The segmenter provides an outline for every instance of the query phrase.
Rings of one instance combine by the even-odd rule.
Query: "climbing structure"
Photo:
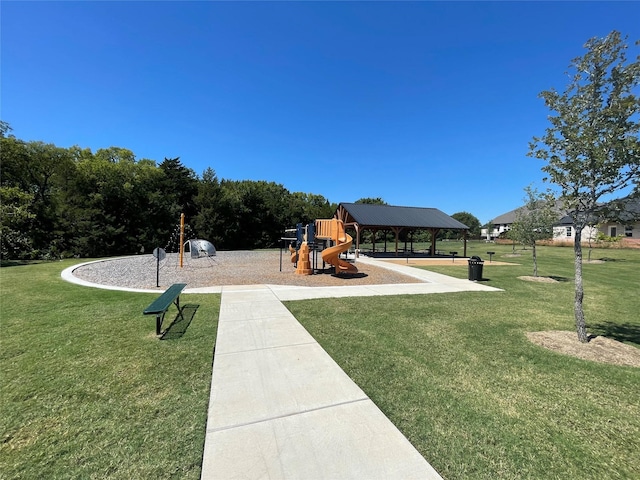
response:
[[[301,275],[309,275],[313,274],[313,270],[311,267],[311,263],[309,253],[309,247],[306,241],[301,244],[298,254],[296,274]]]
[[[330,219],[316,220],[316,239],[331,240],[334,242],[334,246],[328,248],[322,251],[322,257],[323,261],[334,266],[336,274],[345,273],[353,274],[359,271],[353,264],[339,258],[340,254],[349,250],[352,244],[352,237],[345,232],[344,223],[340,220],[334,218]]]

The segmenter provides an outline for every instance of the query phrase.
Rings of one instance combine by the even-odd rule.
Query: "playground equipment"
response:
[[[352,237],[345,232],[344,224],[341,220],[335,219],[321,219],[305,226],[297,224],[296,229],[285,229],[285,236],[281,238],[285,249],[289,251],[291,263],[296,264],[296,274],[311,275],[317,268],[317,259],[316,252],[322,250],[322,261],[335,267],[335,274],[347,273],[351,274],[359,272],[357,268],[352,264],[340,258],[341,254],[348,251],[352,244]],[[282,271],[282,260],[283,246],[280,250],[280,271]],[[333,242],[333,246],[325,248],[328,242]]]
[[[311,261],[309,253],[309,246],[306,241],[302,243],[298,252],[298,258],[297,263],[296,274],[301,275],[309,275],[313,274],[313,270],[311,267]]]
[[[323,261],[334,266],[336,274],[345,273],[353,274],[359,272],[356,266],[340,258],[341,254],[349,250],[353,241],[352,237],[345,232],[344,223],[340,220],[334,218],[327,220],[316,220],[316,239],[325,239],[333,241],[335,245],[322,251],[322,257]]]
[[[180,217],[180,222],[172,234],[167,244],[164,249],[165,251],[175,253],[177,248],[179,264],[179,268],[183,268],[184,264],[184,258],[185,254],[189,254],[192,259],[207,257],[211,257],[216,255],[216,250],[213,244],[206,240],[193,238],[195,234],[189,225],[185,224],[185,217],[183,212]]]
[[[288,249],[291,253],[291,262],[296,264],[296,274],[303,275],[309,275],[313,274],[313,270],[311,266],[310,250],[309,245],[313,244],[315,235],[315,228],[313,224],[303,227],[302,224],[297,224],[296,233],[296,249],[291,244]]]
[[[216,256],[216,250],[213,244],[207,240],[199,239],[190,239],[183,243],[183,253],[190,253],[191,258],[196,258]]]

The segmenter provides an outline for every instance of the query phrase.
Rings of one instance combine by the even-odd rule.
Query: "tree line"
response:
[[[182,164],[179,158],[166,158],[160,163],[147,159],[137,160],[133,152],[125,148],[111,147],[93,152],[89,149],[77,147],[64,148],[38,141],[23,141],[10,134],[12,128],[5,122],[0,122],[0,160],[2,167],[0,183],[0,254],[2,259],[22,259],[76,257],[98,257],[149,252],[156,247],[167,248],[184,212],[190,238],[205,238],[221,249],[246,249],[272,247],[277,245],[285,227],[333,216],[336,206],[321,195],[290,191],[275,182],[219,179],[212,168],[207,168],[200,176]]]

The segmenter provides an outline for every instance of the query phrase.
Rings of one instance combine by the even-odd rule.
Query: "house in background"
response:
[[[614,221],[602,221],[598,227],[600,232],[609,237],[620,237],[624,244],[636,246],[640,246],[640,197],[638,198],[631,198],[625,199],[620,202],[620,206],[621,212],[618,216],[618,220]]]
[[[586,227],[582,233],[582,242],[586,243],[597,239],[599,234],[614,238],[619,237],[624,244],[635,245],[640,245],[640,198],[633,199],[623,199],[620,203],[621,212],[616,220],[603,219],[596,225]],[[516,221],[518,209],[516,209],[493,218],[489,229],[483,228],[480,233],[488,241],[492,241],[511,229],[511,225]],[[575,236],[575,232],[571,215],[564,212],[559,204],[557,204],[558,216],[558,221],[554,228],[554,242],[563,243],[573,243]]]

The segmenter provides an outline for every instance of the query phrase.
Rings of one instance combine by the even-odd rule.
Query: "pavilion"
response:
[[[366,230],[373,232],[373,249],[375,253],[375,233],[379,231],[392,231],[395,235],[395,252],[398,256],[399,235],[403,231],[412,232],[422,230],[430,231],[431,241],[430,255],[435,255],[436,235],[442,230],[458,230],[463,231],[464,245],[463,257],[467,257],[467,235],[469,227],[435,208],[410,207],[372,204],[346,203],[340,203],[334,216],[344,222],[345,226],[354,228],[356,233],[355,242],[356,251],[360,252],[360,237],[362,232]]]

